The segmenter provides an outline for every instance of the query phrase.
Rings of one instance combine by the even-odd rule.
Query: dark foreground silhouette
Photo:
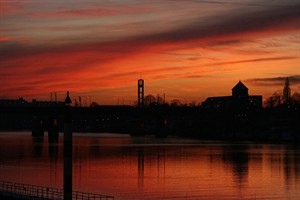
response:
[[[177,135],[183,137],[189,137],[208,140],[244,140],[261,141],[284,142],[299,142],[300,138],[299,108],[283,106],[275,108],[265,108],[252,110],[228,109],[205,109],[201,107],[174,107],[166,105],[154,105],[147,108],[138,108],[130,106],[109,106],[87,107],[72,107],[72,116],[73,132],[97,132],[128,133],[139,136],[147,134],[155,135],[158,137],[165,137],[169,135]],[[49,133],[50,138],[56,140],[58,132],[63,132],[64,110],[63,106],[52,106],[50,107],[0,107],[0,131],[13,131],[28,130],[32,131],[33,135],[43,135],[44,131]]]

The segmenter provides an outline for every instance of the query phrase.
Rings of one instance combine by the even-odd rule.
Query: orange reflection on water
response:
[[[74,190],[113,195],[118,199],[237,199],[260,199],[289,198],[294,199],[300,197],[300,159],[299,148],[294,146],[274,145],[222,144],[201,144],[197,141],[188,141],[170,138],[162,140],[149,137],[143,138],[134,138],[122,135],[75,135],[73,142],[73,180]],[[60,143],[56,146],[48,143],[46,138],[38,142],[34,141],[29,137],[20,137],[4,136],[0,134],[1,138],[0,153],[1,151],[0,180],[56,187],[62,187],[62,137]],[[51,150],[50,145],[57,148],[56,151]],[[6,156],[5,151],[11,156]]]

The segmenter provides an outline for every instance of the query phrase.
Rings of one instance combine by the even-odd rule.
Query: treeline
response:
[[[264,106],[267,108],[274,108],[284,106],[288,106],[299,107],[300,105],[300,93],[296,92],[292,94],[288,100],[285,100],[284,95],[278,92],[274,92],[272,96],[268,97],[264,103]]]

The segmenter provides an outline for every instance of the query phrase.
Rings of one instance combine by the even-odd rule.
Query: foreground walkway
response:
[[[31,185],[16,183],[8,182],[4,181],[0,181],[0,199],[10,200],[21,199],[28,200],[26,199],[35,200],[62,200],[63,198],[63,189],[45,187],[41,186]],[[114,200],[113,196],[102,195],[98,194],[80,192],[76,191],[73,191],[72,195],[72,199],[77,200]]]

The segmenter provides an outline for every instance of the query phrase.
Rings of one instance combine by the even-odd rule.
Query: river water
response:
[[[175,138],[157,139],[151,136],[143,137],[133,137],[129,135],[113,134],[84,134],[74,133],[73,142],[73,190],[110,195],[115,196],[115,200],[127,200],[178,199],[187,200],[210,199],[300,199],[300,148],[294,145],[231,143],[203,141]],[[63,188],[63,138],[61,134],[58,143],[49,143],[47,136],[40,138],[32,138],[30,132],[1,132],[0,137],[0,181],[6,181],[60,188]]]

